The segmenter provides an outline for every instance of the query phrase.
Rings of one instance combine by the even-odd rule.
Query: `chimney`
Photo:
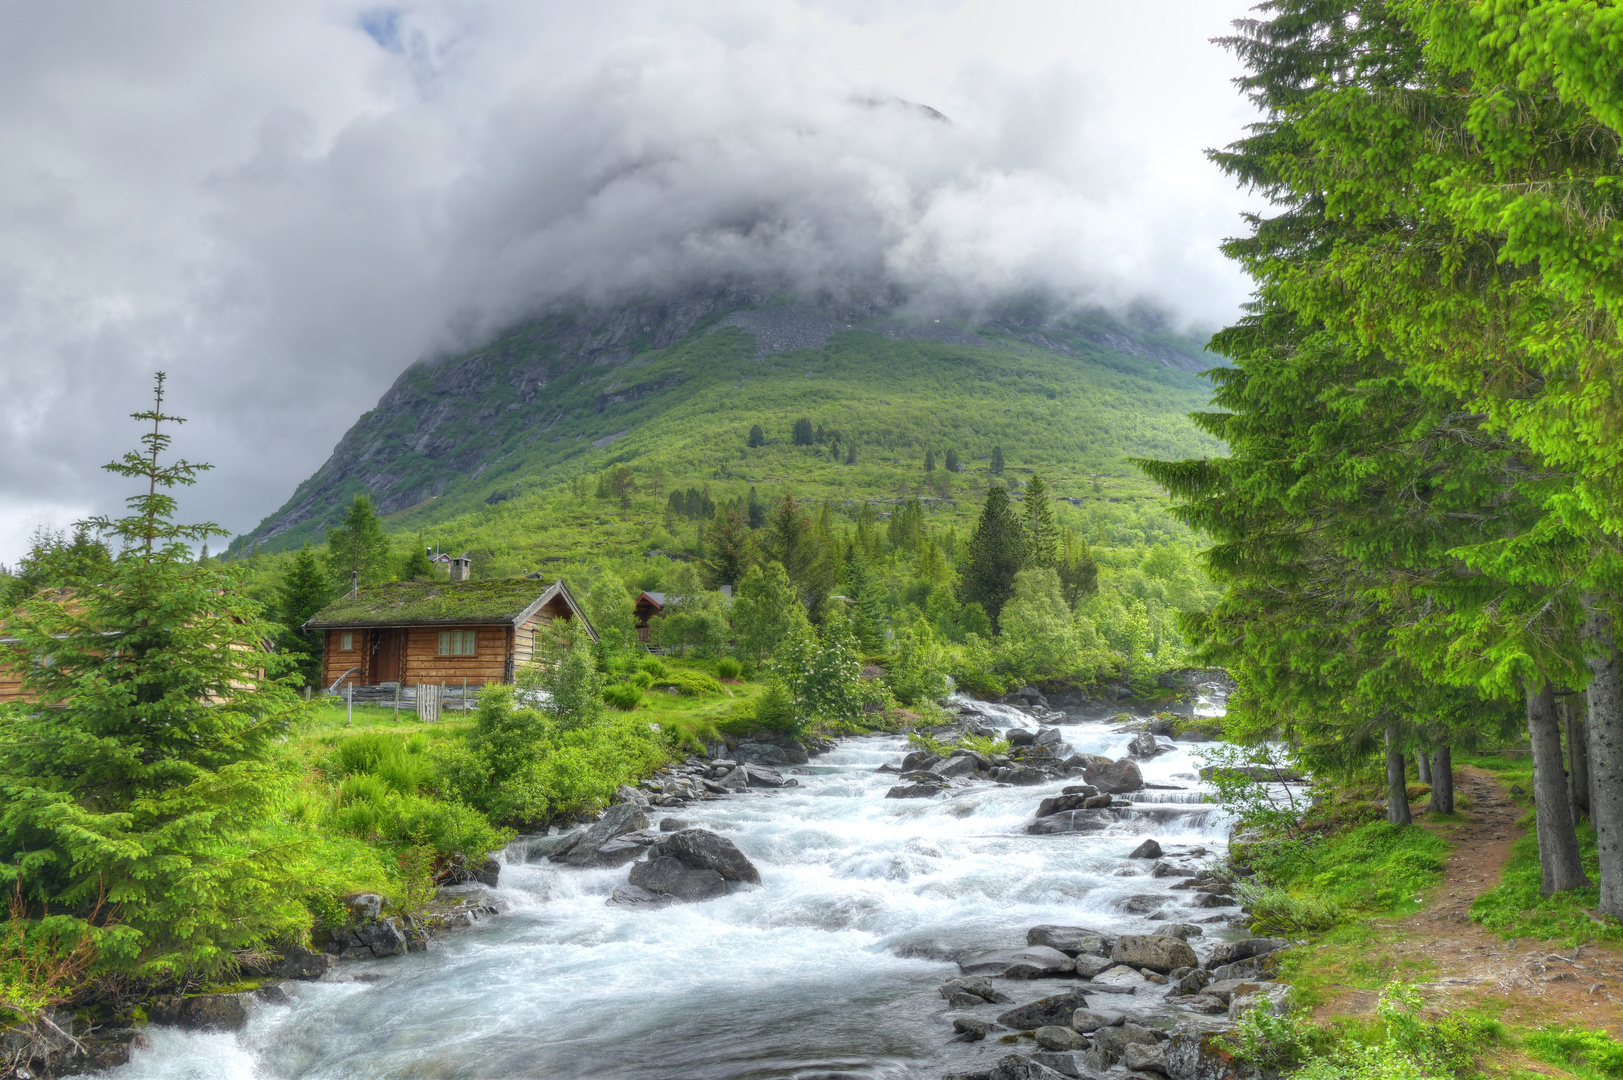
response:
[[[469,553],[465,552],[461,555],[451,558],[449,566],[449,580],[453,582],[466,581],[471,577],[471,560]]]
[[[351,599],[356,598],[358,594],[358,571],[352,569],[352,580]]]

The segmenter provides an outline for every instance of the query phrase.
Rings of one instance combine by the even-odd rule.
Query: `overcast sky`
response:
[[[1153,300],[1207,328],[1230,318],[1249,288],[1215,250],[1254,199],[1234,189],[1201,154],[1234,138],[1251,116],[1232,86],[1235,63],[1208,41],[1248,7],[1232,0],[802,0],[570,0],[428,0],[385,6],[330,0],[0,0],[0,476],[0,562],[16,559],[34,527],[117,510],[129,484],[99,470],[138,435],[127,414],[147,405],[152,370],[169,371],[172,409],[189,418],[176,450],[217,468],[183,498],[183,516],[245,531],[282,503],[411,361],[465,345],[560,296],[611,298],[691,280],[766,273],[805,287],[896,281],[915,295],[967,300],[1038,287],[1090,304]]]

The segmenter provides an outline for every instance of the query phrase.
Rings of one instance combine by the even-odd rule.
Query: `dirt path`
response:
[[[1536,940],[1506,941],[1468,920],[1468,911],[1476,896],[1498,883],[1514,842],[1525,831],[1514,824],[1522,813],[1491,773],[1469,767],[1456,768],[1457,792],[1470,800],[1458,823],[1428,824],[1422,805],[1412,807],[1415,821],[1449,839],[1454,845],[1441,883],[1426,894],[1427,907],[1404,919],[1376,922],[1379,935],[1369,962],[1429,971],[1416,985],[1429,1002],[1443,1010],[1477,1003],[1497,1006],[1501,1020],[1513,1024],[1579,1023],[1586,1027],[1604,1027],[1615,1037],[1623,1037],[1623,949],[1615,945],[1588,945],[1573,949],[1556,949]],[[1322,1017],[1372,1012],[1377,994],[1350,988],[1314,1011]]]

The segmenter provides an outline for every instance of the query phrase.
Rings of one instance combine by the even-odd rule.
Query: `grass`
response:
[[[1603,1031],[1587,1030],[1574,1026],[1562,1026],[1531,1032],[1520,1040],[1522,1047],[1534,1058],[1562,1069],[1581,1080],[1620,1080],[1623,1076],[1623,1044]]]

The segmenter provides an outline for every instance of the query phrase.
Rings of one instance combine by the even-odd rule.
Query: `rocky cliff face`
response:
[[[559,312],[518,328],[483,347],[464,354],[412,366],[340,440],[327,462],[299,487],[291,499],[243,540],[266,541],[293,530],[321,530],[334,522],[355,493],[368,492],[386,515],[435,499],[459,481],[476,481],[491,463],[538,439],[581,438],[575,422],[619,405],[674,389],[686,378],[681,372],[638,380],[638,359],[691,336],[736,326],[754,339],[756,356],[822,347],[832,335],[856,328],[894,339],[927,339],[974,346],[1001,338],[1070,357],[1105,349],[1184,371],[1200,371],[1216,362],[1200,355],[1198,343],[1141,318],[1137,325],[1096,313],[1056,317],[1035,306],[1005,311],[979,322],[907,318],[879,303],[863,307],[826,308],[770,302],[765,292],[732,289],[698,292],[615,307]],[[612,432],[594,437],[589,445],[601,448],[625,433]]]

